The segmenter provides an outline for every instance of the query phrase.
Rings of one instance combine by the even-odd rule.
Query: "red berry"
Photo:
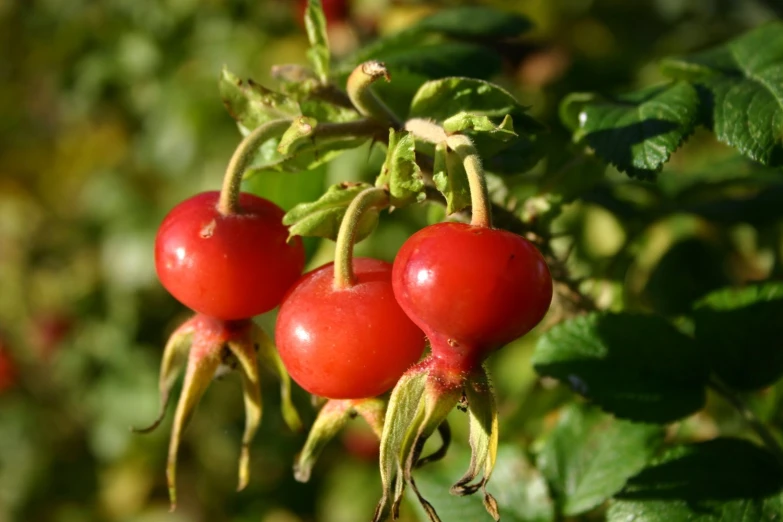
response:
[[[327,25],[342,23],[349,18],[349,8],[347,0],[322,0],[321,2]],[[297,0],[297,8],[296,12],[297,20],[301,25],[304,25],[304,17],[308,2],[305,0]]]
[[[393,276],[394,293],[401,307],[430,339],[434,358],[442,360],[447,366],[460,371],[470,371],[492,351],[525,334],[538,324],[547,312],[552,296],[552,281],[546,262],[534,245],[522,237],[507,231],[473,226],[461,223],[441,223],[422,229],[409,238],[399,251],[394,263]]]
[[[383,261],[366,258],[353,258],[355,285],[345,289],[334,289],[334,269],[331,263],[305,275],[291,290],[282,303],[276,326],[276,341],[280,355],[291,377],[310,393],[332,399],[357,399],[377,396],[392,388],[403,373],[418,360],[425,346],[424,335],[405,314],[395,300],[391,283],[392,264]]]
[[[2,340],[0,340],[0,394],[15,386],[17,379],[17,368],[15,363],[6,347],[3,344]]]
[[[304,264],[304,251],[299,237],[287,244],[288,230],[282,223],[284,211],[271,202],[248,193],[241,193],[239,202],[242,212],[223,216],[217,209],[219,192],[205,192],[183,201],[168,214],[159,228],[155,244],[155,260],[158,277],[165,288],[179,301],[197,312],[223,320],[245,319],[270,310],[279,304],[285,293],[300,275]]]

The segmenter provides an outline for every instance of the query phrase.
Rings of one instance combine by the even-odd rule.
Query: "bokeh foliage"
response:
[[[157,367],[163,341],[186,313],[155,281],[151,247],[158,222],[176,202],[200,190],[215,189],[240,134],[221,103],[218,82],[223,67],[271,86],[274,64],[306,62],[307,42],[295,3],[287,0],[232,1],[198,0],[41,0],[29,2],[0,1],[0,346],[17,368],[0,396],[0,520],[41,521],[348,521],[368,519],[381,487],[367,432],[356,426],[328,448],[308,485],[295,484],[290,467],[304,435],[287,433],[275,405],[277,391],[272,382],[265,391],[266,416],[254,446],[252,477],[248,490],[235,494],[235,461],[243,425],[239,386],[235,375],[212,387],[186,435],[181,457],[180,507],[168,515],[163,471],[168,427],[150,436],[134,436],[127,428],[148,422],[155,414]],[[641,93],[692,100],[690,83],[660,87],[689,57],[782,15],[775,2],[740,0],[519,0],[493,3],[530,19],[524,38],[497,42],[469,41],[419,54],[419,68],[400,66],[390,106],[407,107],[428,73],[479,75],[503,85],[549,128],[545,138],[522,145],[537,152],[527,166],[500,155],[487,160],[487,169],[510,175],[490,178],[494,200],[558,237],[551,245],[582,289],[606,309],[658,313],[701,342],[719,343],[711,363],[724,379],[749,392],[746,399],[778,435],[783,425],[782,386],[741,373],[720,341],[743,339],[726,321],[756,315],[732,304],[740,298],[710,291],[783,276],[783,181],[778,168],[760,166],[719,141],[701,125],[712,122],[721,137],[721,116],[693,112],[688,102],[674,123],[688,127],[679,135],[665,134],[665,154],[640,167],[645,177],[662,166],[655,183],[631,179],[574,146],[561,101],[567,94],[592,92],[633,105]],[[500,397],[502,458],[492,486],[509,520],[550,520],[555,511],[568,513],[602,502],[565,479],[590,480],[589,469],[555,469],[546,459],[580,427],[583,438],[619,437],[626,425],[605,426],[603,412],[573,404],[569,389],[535,375],[530,359],[536,339],[534,334],[498,352],[489,362]],[[416,24],[449,3],[355,0],[349,21],[329,26],[333,53],[346,65],[364,58],[358,45],[405,30],[413,35],[382,56],[392,67],[412,61],[410,44],[428,30],[454,38],[455,30]],[[373,180],[384,159],[379,151],[364,146],[310,172],[262,172],[248,181],[245,187],[288,208],[315,199],[335,182]],[[667,442],[700,442],[720,434],[753,438],[738,414],[700,387],[689,414],[706,401],[706,409],[671,426]],[[356,251],[390,260],[408,234],[443,215],[437,206],[405,209],[382,217],[379,228]],[[434,485],[450,483],[468,459],[457,441],[453,453],[419,480],[445,519],[475,507],[466,499],[438,498]],[[636,476],[625,498],[605,515],[616,520],[645,508],[632,493],[656,486],[650,474]],[[331,258],[331,242],[309,242],[312,267]],[[651,327],[644,356],[676,334]],[[542,332],[573,310],[557,302]],[[689,447],[694,459],[707,458],[718,450],[706,444]],[[455,441],[466,440],[466,420],[454,412]],[[635,428],[638,440],[659,444],[659,432]],[[295,397],[309,423],[314,415],[302,390]],[[598,482],[604,496],[618,492],[618,484]],[[411,522],[421,515],[408,505],[402,515]],[[634,475],[639,463],[627,462],[622,474]],[[758,345],[778,330],[752,338]],[[604,141],[586,140],[599,153]],[[588,110],[617,110],[609,103]],[[269,329],[274,316],[258,319]]]

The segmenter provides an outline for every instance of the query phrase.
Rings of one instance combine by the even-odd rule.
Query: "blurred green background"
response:
[[[188,312],[165,293],[155,278],[152,251],[156,227],[173,204],[199,191],[218,188],[224,167],[241,136],[218,96],[217,79],[224,64],[237,74],[271,86],[270,66],[282,63],[305,63],[306,42],[296,1],[287,0],[0,0],[0,389],[0,521],[178,521],[349,522],[369,519],[380,492],[374,441],[359,422],[328,448],[308,485],[295,483],[290,464],[305,436],[286,431],[276,405],[278,384],[268,377],[264,386],[265,420],[253,446],[252,480],[246,491],[235,493],[236,465],[244,417],[238,379],[233,374],[211,387],[185,436],[180,456],[178,511],[169,515],[164,473],[170,418],[152,435],[133,435],[128,427],[151,422],[157,408],[157,373],[163,342]],[[601,279],[592,290],[610,306],[627,306],[676,314],[681,307],[712,288],[780,275],[782,217],[778,198],[768,212],[747,218],[733,207],[715,207],[714,215],[676,211],[684,179],[696,179],[705,169],[733,174],[757,171],[706,132],[698,132],[661,175],[660,188],[669,210],[645,218],[646,186],[610,172],[612,184],[592,193],[593,201],[573,204],[560,221],[560,228],[576,237],[575,271]],[[613,92],[654,83],[660,78],[654,60],[720,42],[783,12],[777,0],[518,0],[489,3],[530,16],[536,28],[520,42],[501,47],[504,75],[495,79],[511,89],[551,130],[555,147],[566,147],[570,137],[557,118],[558,100],[571,91]],[[522,466],[526,447],[552,424],[546,414],[570,395],[562,388],[537,381],[529,364],[530,338],[510,346],[491,360],[500,398],[501,436]],[[450,3],[379,0],[352,0],[345,19],[333,18],[329,33],[335,55],[346,55],[376,35],[389,34]],[[312,173],[259,176],[246,187],[287,207],[316,198],[329,183],[373,177],[378,158],[365,146]],[[374,236],[359,246],[359,252],[390,259],[407,236],[427,222],[426,211],[414,208],[385,217]],[[440,470],[466,467],[464,418],[454,418],[455,450]],[[332,244],[310,243],[311,267],[330,259]],[[745,195],[713,191],[685,202],[704,205]],[[295,399],[308,423],[315,416],[307,396],[299,389]],[[741,430],[735,417],[723,412],[724,431]],[[716,420],[690,424],[710,437]],[[404,520],[417,520],[417,511],[406,505]],[[268,327],[273,316],[258,319]],[[518,186],[530,188],[524,176]]]

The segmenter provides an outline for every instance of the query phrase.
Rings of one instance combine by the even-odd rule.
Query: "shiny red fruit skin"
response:
[[[241,193],[239,202],[242,212],[223,216],[217,209],[219,193],[215,191],[198,194],[177,205],[165,218],[158,231],[155,243],[155,261],[157,274],[164,287],[181,303],[199,313],[223,320],[246,319],[270,310],[278,305],[285,293],[300,275],[304,265],[305,255],[301,240],[297,237],[288,245],[288,230],[282,223],[284,212],[272,202],[248,193]]]
[[[333,285],[334,273],[333,263],[327,264],[305,275],[290,291],[284,300],[277,319],[275,340],[281,357],[291,377],[303,388],[312,394],[333,399],[356,399],[374,397],[391,389],[403,373],[419,359],[425,347],[425,335],[405,314],[395,300],[391,283],[392,264],[383,261],[367,258],[353,258],[353,268],[357,283],[348,289],[335,289]]]
[[[448,222],[425,227],[409,238],[400,249],[394,262],[393,285],[396,299],[408,315],[427,335],[430,340],[434,357],[460,372],[470,371],[494,350],[527,333],[542,320],[548,310],[552,296],[552,280],[545,260],[534,245],[522,237],[507,231]]]

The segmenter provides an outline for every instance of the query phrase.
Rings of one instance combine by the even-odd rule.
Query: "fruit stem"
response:
[[[355,277],[352,264],[353,252],[353,247],[358,226],[366,210],[374,207],[380,209],[389,205],[389,196],[387,190],[381,187],[370,187],[358,194],[349,205],[342,220],[336,241],[334,269],[334,288],[338,290],[349,288],[355,284]]]
[[[446,142],[449,148],[453,150],[460,156],[468,178],[471,196],[472,217],[471,222],[472,226],[492,228],[491,202],[486,183],[486,179],[477,150],[469,137],[459,134],[455,134],[448,137]]]
[[[225,173],[217,209],[223,215],[235,214],[241,212],[239,201],[240,190],[244,172],[254,156],[258,148],[265,142],[270,139],[281,136],[291,124],[291,119],[280,119],[266,122],[255,129],[242,140],[232,156]]]
[[[783,449],[766,425],[760,420],[749,406],[730,388],[722,382],[715,378],[711,378],[708,383],[711,388],[720,395],[728,402],[739,412],[750,427],[760,438],[769,452],[773,454],[777,460],[779,465],[783,468]]]
[[[443,127],[432,121],[420,118],[413,118],[406,121],[404,126],[405,130],[412,133],[415,137],[427,142],[437,145],[447,141],[448,136]]]
[[[371,86],[374,82],[383,77],[388,82],[390,78],[388,71],[382,62],[372,60],[361,64],[355,68],[348,78],[346,87],[347,93],[352,103],[359,113],[366,117],[370,117],[381,122],[388,123],[397,128],[402,124],[399,119],[386,104],[381,101],[371,90]]]

